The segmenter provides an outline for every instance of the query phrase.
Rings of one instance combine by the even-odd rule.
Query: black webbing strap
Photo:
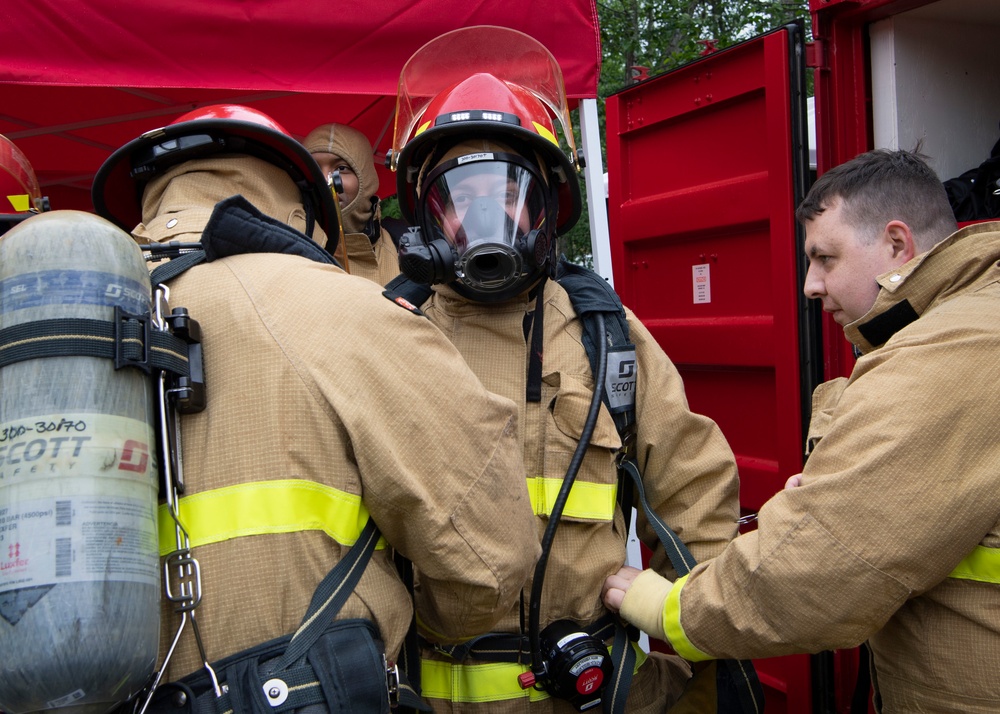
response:
[[[762,687],[753,665],[748,660],[718,660],[718,712],[741,712],[745,714],[759,714],[764,711],[764,696]],[[631,460],[622,460],[619,470],[629,476],[649,522],[656,533],[679,577],[688,574],[697,562],[684,543],[673,531],[655,512],[648,503],[637,465]],[[733,692],[738,701],[727,701]]]
[[[442,645],[425,642],[423,643],[459,662],[473,659],[488,662],[525,663],[530,657],[530,645],[528,635],[495,632],[484,634],[457,645]],[[600,641],[606,641],[616,634],[616,623],[609,613],[590,624],[580,629]]]
[[[190,376],[187,342],[169,333],[151,328],[149,315],[136,315],[128,313],[116,307],[114,321],[79,318],[60,318],[27,322],[0,330],[0,368],[20,361],[45,357],[86,356],[113,359],[116,369],[127,366],[137,367],[148,373],[152,370],[164,370],[183,376]]]
[[[603,701],[603,709],[606,714],[624,714],[632,679],[634,674],[637,657],[635,650],[632,646],[628,628],[616,622],[615,627],[615,638],[611,649],[613,668],[613,681],[609,683],[608,690],[611,696],[606,696]]]
[[[665,550],[668,557],[678,576],[686,575],[698,563],[683,542],[663,520],[659,517],[648,503],[638,468],[635,462],[631,460],[623,460],[620,466],[621,471],[629,476],[650,524],[653,528]]]
[[[151,281],[154,286],[164,283],[179,275],[194,266],[206,261],[206,252],[202,249],[186,253],[170,260],[170,261],[155,268],[151,271],[150,277]]]
[[[541,399],[544,322],[544,296],[546,279],[544,277],[536,287],[537,293],[533,314],[531,330],[531,338],[529,352],[529,362],[526,380],[526,402],[531,403],[539,403]]]
[[[416,626],[416,618],[412,617],[397,660],[400,670],[401,706],[414,706],[402,702],[402,692],[404,688],[408,688],[407,701],[421,702],[421,663],[419,649],[419,637]],[[414,571],[412,562],[396,550],[393,557],[398,572],[410,596],[411,601],[415,609],[414,594]]]
[[[333,619],[352,593],[373,553],[381,532],[370,517],[357,541],[351,548],[346,556],[338,562],[317,586],[300,627],[293,636],[276,669],[285,669],[303,657],[325,628],[328,622]]]
[[[524,663],[529,657],[530,648],[527,636],[513,633],[491,633],[478,636],[459,645],[442,645],[425,642],[425,644],[459,662],[471,659],[488,662]]]

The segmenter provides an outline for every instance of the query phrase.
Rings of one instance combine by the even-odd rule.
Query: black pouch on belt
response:
[[[217,692],[207,667],[199,670],[179,681],[158,686],[147,711],[156,714],[329,714],[348,711],[356,714],[385,714],[400,704],[410,710],[430,711],[400,675],[398,668],[386,662],[384,645],[374,624],[366,619],[332,620],[353,590],[379,539],[379,532],[373,521],[369,520],[356,543],[342,560],[338,562],[317,587],[300,627],[294,634],[275,639],[223,659],[213,666],[221,693]]]
[[[228,657],[213,665],[224,693],[218,698],[208,672],[202,669],[177,682],[159,686],[148,711],[152,714],[222,714],[226,712],[257,714],[322,714],[351,711],[361,714],[380,714],[390,711],[390,689],[396,688],[391,669],[386,666],[383,645],[373,624],[363,618],[331,622],[305,655],[291,665],[278,669],[292,635],[276,639]]]

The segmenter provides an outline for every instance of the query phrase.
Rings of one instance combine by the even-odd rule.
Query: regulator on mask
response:
[[[462,156],[444,162],[430,171],[424,182],[417,209],[420,231],[411,231],[400,239],[399,261],[402,272],[415,281],[427,284],[453,282],[457,291],[471,299],[486,301],[503,300],[518,294],[538,278],[549,263],[554,245],[554,226],[548,218],[556,197],[534,167],[518,155],[498,152],[484,152]]]

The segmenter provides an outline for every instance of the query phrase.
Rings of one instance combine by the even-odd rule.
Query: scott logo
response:
[[[635,359],[631,360],[623,360],[619,365],[618,379],[631,379],[635,374]]]

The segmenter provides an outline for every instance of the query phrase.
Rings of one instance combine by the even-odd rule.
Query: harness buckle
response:
[[[637,439],[637,433],[634,425],[627,428],[620,434],[622,441],[622,445],[618,451],[616,457],[616,464],[620,469],[624,462],[630,460],[634,457]]]
[[[399,706],[400,700],[400,678],[398,666],[395,662],[389,662],[383,653],[383,662],[385,667],[387,690],[390,708],[395,709]]]
[[[177,605],[176,612],[180,613],[192,611],[199,605],[202,595],[200,565],[189,549],[175,550],[167,555],[164,562],[164,587],[167,600]],[[172,581],[176,581],[177,587],[177,593],[171,586]]]
[[[116,370],[129,366],[139,368],[147,374],[151,374],[151,367],[149,359],[150,343],[150,316],[131,313],[116,305],[114,309],[113,335],[114,349],[114,365]],[[128,345],[133,345],[132,353],[138,352],[139,357],[133,357],[125,352]],[[138,330],[134,328],[130,329],[126,326],[137,326]],[[135,342],[139,343],[136,348]]]

